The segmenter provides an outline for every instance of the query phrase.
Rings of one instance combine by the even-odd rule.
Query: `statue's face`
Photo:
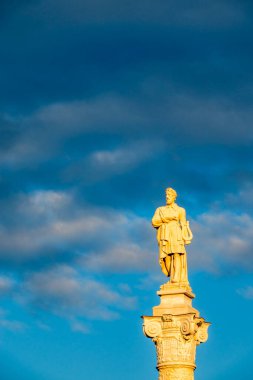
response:
[[[176,199],[175,195],[171,192],[166,192],[166,202],[168,205],[172,204],[175,200]]]

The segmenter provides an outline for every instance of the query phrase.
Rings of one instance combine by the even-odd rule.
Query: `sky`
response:
[[[155,232],[150,222],[156,208],[165,203],[165,187],[173,187],[178,193],[177,203],[186,209],[194,238],[187,251],[190,283],[196,296],[193,305],[211,325],[208,342],[198,347],[195,379],[222,380],[252,379],[253,365],[252,361],[253,265],[253,113],[252,109],[253,97],[253,3],[246,0],[167,1],[135,0],[122,1],[108,0],[1,0],[0,7],[0,281],[0,371],[2,380],[83,380],[92,375],[93,380],[157,379],[154,345],[143,335],[141,315],[151,315],[153,306],[160,303],[156,292],[166,280],[159,267]]]

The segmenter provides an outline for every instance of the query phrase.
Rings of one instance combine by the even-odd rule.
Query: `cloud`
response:
[[[26,194],[21,194],[10,204],[2,209],[2,223],[0,227],[0,259],[11,266],[21,262],[32,263],[40,260],[54,257],[57,262],[66,261],[82,267],[84,271],[112,273],[146,273],[153,272],[156,265],[158,248],[156,242],[155,234],[148,219],[139,216],[126,210],[114,210],[107,207],[98,207],[85,203],[81,203],[74,193],[49,190],[42,190]],[[248,270],[253,270],[252,250],[253,232],[253,217],[245,211],[232,212],[225,208],[226,203],[221,204],[215,203],[207,212],[197,215],[191,222],[194,239],[188,250],[191,267],[215,273],[226,269],[231,270],[241,269]],[[2,282],[3,292],[10,290],[13,285],[9,279],[3,277]],[[234,199],[231,194],[224,197],[230,202]]]
[[[250,47],[252,5],[248,2],[209,0],[205,2],[139,1],[116,2],[112,0],[74,0],[70,8],[68,1],[20,1],[1,3],[1,73],[1,96],[0,189],[0,263],[12,272],[9,277],[4,273],[0,276],[0,295],[19,302],[38,316],[44,312],[67,319],[73,331],[88,333],[87,319],[116,319],[121,313],[120,304],[133,309],[137,302],[128,286],[110,285],[115,278],[127,283],[128,274],[138,274],[139,288],[146,289],[152,283],[160,284],[163,280],[158,264],[158,247],[149,219],[165,182],[190,193],[184,199],[192,205],[194,241],[188,249],[190,270],[223,274],[253,270],[252,249],[252,150],[251,67],[252,53]],[[0,325],[5,328],[22,331],[22,323],[0,314]],[[240,290],[241,295],[250,298],[253,291],[251,287]],[[222,195],[226,204],[210,204]],[[40,328],[49,328],[41,323]]]
[[[183,94],[175,96],[168,100],[168,107],[169,113],[164,115],[166,121],[171,123],[177,127],[178,139],[181,133],[186,145],[187,145],[187,138],[193,145],[201,143],[222,143],[225,145],[232,145],[247,144],[252,141],[253,135],[251,126],[253,115],[250,108],[237,106],[229,99],[216,97],[211,99],[211,97],[203,99],[197,96],[187,96]]]
[[[102,319],[109,320],[118,318],[120,309],[131,309],[136,307],[136,298],[132,296],[127,296],[112,288],[108,285],[81,274],[74,268],[66,265],[58,265],[48,270],[29,274],[26,279],[23,285],[23,292],[20,298],[23,304],[37,310],[40,309],[71,320],[72,328],[77,331],[81,329],[84,333],[84,326],[82,321],[78,322],[76,318],[93,319]]]
[[[75,320],[73,321],[71,321],[71,325],[72,331],[77,332],[84,334],[90,333],[89,332],[89,328],[83,323],[79,321]]]
[[[0,309],[0,325],[2,329],[6,329],[11,331],[15,333],[24,331],[27,327],[27,325],[21,321],[14,319],[9,316],[9,312],[3,309]]]
[[[251,143],[253,138],[251,126],[253,117],[250,107],[240,105],[225,97],[205,97],[192,94],[176,89],[172,92],[169,88],[158,98],[144,99],[140,100],[109,94],[89,100],[50,104],[27,116],[21,116],[11,123],[20,126],[20,131],[14,138],[6,136],[6,147],[0,152],[0,165],[11,169],[32,168],[39,163],[45,163],[56,159],[60,155],[70,169],[80,164],[87,175],[95,168],[102,171],[104,167],[110,166],[115,176],[118,172],[119,168],[134,167],[141,162],[145,162],[153,156],[162,153],[166,147],[188,146],[206,144],[243,145]],[[120,144],[115,148],[98,149],[94,141],[100,141],[105,134],[107,143],[114,136],[124,136],[127,144]],[[83,146],[78,147],[78,156],[67,142],[71,139],[78,138],[83,141]],[[91,132],[93,136],[93,144],[89,145],[86,140]],[[67,151],[64,159],[63,152],[63,146]]]
[[[136,287],[146,288],[146,283],[160,283],[161,279],[158,261],[158,250],[155,234],[148,219],[125,210],[113,210],[109,208],[97,207],[80,202],[74,193],[49,190],[42,190],[20,195],[12,204],[14,214],[11,215],[15,223],[8,219],[10,213],[3,208],[2,218],[6,218],[6,237],[2,226],[0,243],[1,259],[9,260],[10,266],[12,261],[26,262],[26,271],[13,267],[18,273],[18,280],[14,282],[11,277],[5,276],[0,277],[0,293],[7,295],[13,292],[15,301],[37,314],[42,311],[68,320],[73,331],[87,333],[89,329],[85,321],[96,319],[110,320],[119,317],[122,308],[129,309],[135,308],[137,300],[131,293],[131,288],[121,285],[125,275],[136,273],[147,276],[147,280],[140,280]],[[250,214],[230,211],[221,208],[227,205],[216,202],[204,213],[196,215],[191,221],[194,238],[193,242],[187,248],[190,271],[203,271],[215,274],[234,273],[253,270],[252,250],[253,232],[253,219]],[[107,279],[103,281],[95,277],[111,273],[120,274],[121,283],[112,287]],[[44,261],[34,268],[28,266],[29,262],[43,257]],[[55,257],[54,263],[50,261],[45,265],[46,255]],[[250,292],[242,291],[242,295],[250,298]],[[3,323],[8,329],[7,318],[3,318]],[[224,197],[230,201],[234,199],[231,195]],[[68,256],[64,256],[63,252],[68,252]]]
[[[101,130],[105,132],[115,131],[119,128],[123,128],[130,124],[137,124],[143,121],[143,116],[138,111],[134,102],[130,99],[113,94],[104,94],[106,95],[96,97],[89,100],[84,99],[79,101],[62,102],[50,104],[37,110],[33,115],[29,116],[25,119],[26,123],[30,125],[49,126],[54,126],[54,130],[50,132],[54,135],[56,131],[61,131],[63,137],[67,135],[73,135],[77,133]]]
[[[235,193],[227,193],[225,199],[225,203],[227,208],[239,209],[239,210],[252,214],[253,208],[252,202],[253,184],[248,180],[249,181],[244,181],[240,187],[240,189]]]
[[[247,286],[249,287],[242,288],[237,290],[237,293],[244,298],[251,300],[253,299],[253,287],[251,286]]]
[[[230,211],[222,211],[218,210],[209,212],[199,215],[192,223],[192,228],[195,238],[189,250],[189,259],[192,267],[204,270],[212,273],[245,270],[249,271],[253,271],[253,260],[252,255],[253,243],[253,218],[249,215],[245,213],[241,214],[237,214]]]
[[[15,119],[8,115],[6,117],[11,120],[11,124],[22,131],[12,140],[7,136],[5,140],[8,142],[7,147],[0,152],[0,165],[10,168],[22,168],[26,166],[32,167],[40,162],[46,162],[60,154],[63,145],[65,145],[66,140],[78,136],[83,139],[85,145],[85,135],[90,133],[99,134],[109,133],[109,135],[124,131],[126,135],[135,131],[136,127],[147,123],[147,117],[139,110],[137,105],[131,100],[117,96],[108,95],[103,97],[90,100],[77,101],[51,104],[41,108],[28,116],[20,116]],[[91,155],[87,164],[94,164],[94,159],[98,164],[102,154],[107,156],[107,161],[113,157],[119,156],[122,162],[124,151],[128,147],[122,147],[111,152],[107,150],[99,152],[95,150]],[[151,148],[147,141],[139,139],[140,141],[138,149],[143,160],[147,155]],[[137,142],[131,144],[133,149],[137,149]],[[133,166],[134,162],[133,156],[129,157]],[[87,154],[82,156],[83,160]],[[157,146],[156,142],[153,143]]]
[[[13,207],[13,213],[10,221],[8,213],[0,228],[0,248],[2,258],[7,257],[18,260],[36,258],[36,256],[46,255],[49,250],[56,253],[61,250],[70,249],[69,244],[73,244],[75,241],[80,243],[89,240],[99,228],[107,229],[107,221],[101,217],[99,211],[93,210],[92,215],[90,210],[84,208],[79,211],[70,195],[63,192],[59,192],[48,190],[44,191],[36,191],[29,194],[20,194],[13,200],[13,204],[10,202],[9,206]],[[89,214],[89,220],[87,220],[87,211]],[[11,233],[12,239],[9,238]]]
[[[64,178],[69,179],[67,180],[78,178],[86,182],[87,181],[91,184],[98,182],[104,181],[117,176],[127,174],[125,173],[138,169],[141,165],[150,163],[155,155],[161,153],[165,148],[165,144],[161,141],[154,141],[151,143],[145,140],[135,140],[135,141],[110,150],[96,150],[84,159],[77,162],[69,166],[64,172]]]
[[[29,10],[29,6],[32,4],[36,3],[38,1],[32,0],[14,0],[10,1],[1,1],[0,4],[0,10],[1,22],[2,22],[6,21],[9,17],[18,12],[28,8]]]
[[[19,263],[39,260],[42,257],[54,257],[60,259],[61,255],[68,254],[70,260],[81,255],[89,255],[89,252],[110,252],[110,262],[113,267],[113,257],[120,246],[120,254],[114,266],[124,266],[130,270],[133,255],[132,250],[137,254],[139,258],[149,252],[148,245],[150,241],[149,234],[151,228],[149,222],[133,213],[122,210],[115,210],[108,208],[99,208],[91,205],[79,203],[74,194],[60,191],[46,190],[41,190],[25,194],[20,194],[6,205],[2,210],[2,221],[0,227],[0,258],[4,261],[11,263]],[[148,266],[143,261],[143,269]],[[92,267],[91,260],[87,259]],[[137,266],[141,267],[141,261]]]
[[[135,1],[131,0],[127,2],[118,3],[113,0],[107,1],[102,0],[88,1],[84,3],[80,0],[75,0],[70,10],[66,1],[56,1],[43,3],[43,9],[46,14],[54,14],[59,22],[96,24],[107,23],[142,23],[175,25],[181,26],[186,25],[195,27],[204,26],[228,26],[240,23],[245,17],[243,6],[233,1],[206,1],[205,4],[196,3],[189,3],[185,0],[181,0],[176,3],[172,1],[163,2],[158,0],[155,4],[150,0],[145,2],[141,1]],[[42,13],[40,7],[37,9]]]
[[[130,242],[118,242],[108,249],[104,250],[91,252],[79,260],[78,261],[83,267],[85,270],[95,272],[109,272],[120,273],[143,272],[153,271],[155,266],[156,257],[156,253],[151,251],[152,244],[149,248],[147,243],[143,241],[142,237],[139,236],[140,240],[138,245]]]
[[[93,170],[97,170],[101,171],[108,170],[115,173],[121,173],[135,167],[140,163],[146,161],[150,158],[157,153],[158,149],[162,149],[162,143],[158,144],[155,142],[142,141],[140,140],[128,145],[124,147],[118,148],[114,150],[109,150],[97,151],[93,152],[89,158],[91,167]]]
[[[191,220],[191,226],[194,236],[192,244],[187,246],[188,258],[191,270],[200,271],[204,271],[215,274],[234,273],[241,271],[253,271],[253,265],[252,251],[253,247],[253,217],[249,214],[245,212],[233,212],[228,209],[220,209],[218,203],[211,205],[209,210],[205,213],[199,214]],[[129,273],[134,272],[147,273],[151,276],[155,276],[155,270],[158,265],[158,248],[156,244],[155,233],[151,228],[148,220],[136,219],[131,228],[128,227],[127,234],[119,235],[120,240],[116,241],[107,248],[92,250],[78,260],[78,265],[89,271],[96,272]]]
[[[14,320],[0,319],[0,324],[1,328],[9,330],[15,332],[15,333],[18,332],[24,331],[27,327],[24,323],[16,320]]]
[[[89,132],[114,134],[120,132],[126,136],[137,137],[141,128],[147,137],[153,136],[152,143],[156,145],[157,140],[161,142],[162,137],[171,137],[174,144],[182,138],[187,146],[187,139],[191,143],[221,142],[225,144],[237,143],[249,143],[253,138],[251,125],[253,114],[250,107],[240,105],[226,97],[216,97],[199,95],[190,93],[186,90],[180,90],[168,83],[159,98],[144,99],[140,101],[136,98],[132,99],[114,94],[108,94],[100,98],[96,98],[89,101],[83,101],[49,105],[27,119],[28,124],[50,127],[51,140],[61,132],[61,138]],[[148,147],[148,140],[143,139],[143,149]],[[43,127],[44,136],[48,134]]]
[[[0,293],[1,297],[3,295],[9,294],[14,288],[14,283],[13,279],[5,276],[0,276]]]

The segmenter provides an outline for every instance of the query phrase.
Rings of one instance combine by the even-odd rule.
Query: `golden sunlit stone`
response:
[[[188,281],[187,262],[185,245],[190,243],[193,236],[186,218],[186,214],[184,209],[175,204],[177,193],[169,187],[166,191],[166,197],[167,205],[158,208],[155,213],[152,222],[153,226],[157,229],[157,237],[159,248],[159,262],[162,270],[165,275],[170,278],[169,282],[162,285],[157,293],[160,297],[160,305],[153,307],[153,316],[143,316],[143,330],[145,335],[150,338],[155,343],[157,354],[157,368],[159,372],[159,380],[193,380],[194,376],[196,351],[196,345],[207,341],[208,335],[207,331],[210,324],[200,317],[198,311],[192,307],[192,299],[195,297],[191,289]]]

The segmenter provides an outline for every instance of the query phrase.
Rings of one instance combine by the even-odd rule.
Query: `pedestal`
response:
[[[198,311],[192,307],[192,299],[195,297],[189,286],[181,286],[168,283],[163,285],[157,293],[160,297],[160,305],[153,307],[153,316],[143,316],[143,330],[145,335],[155,343],[157,354],[157,368],[159,372],[159,380],[193,380],[194,376],[196,351],[196,345],[207,341],[208,335],[207,331],[210,324],[200,317]]]

